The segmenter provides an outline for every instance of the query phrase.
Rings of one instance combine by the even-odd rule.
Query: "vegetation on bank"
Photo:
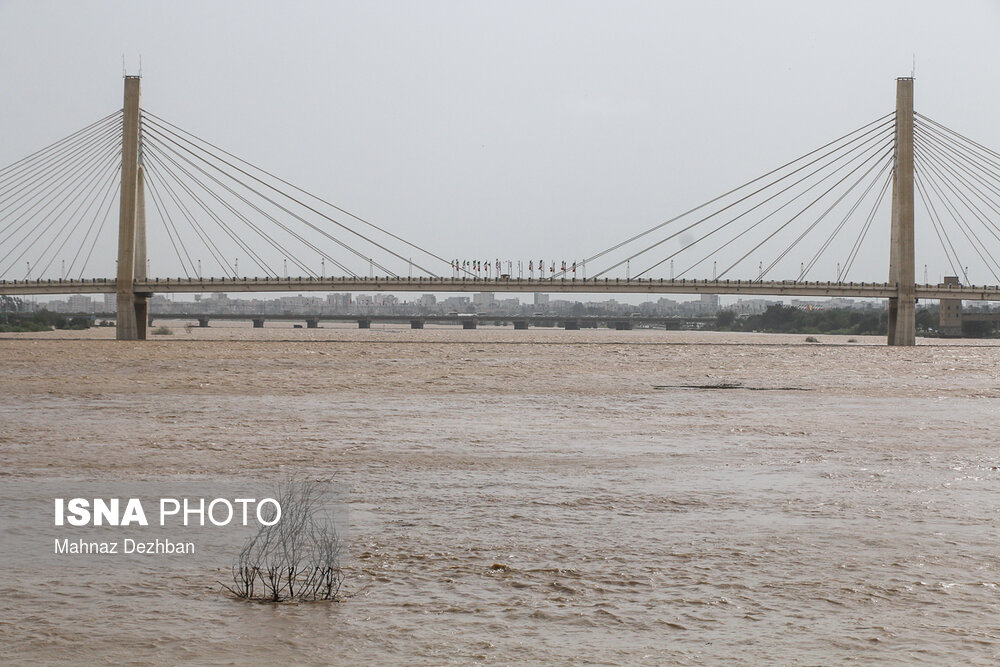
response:
[[[734,331],[805,334],[886,335],[888,327],[888,312],[884,310],[864,310],[841,308],[810,310],[779,304],[769,306],[765,312],[743,318],[737,317],[733,311],[724,310],[719,312],[716,319],[715,328],[721,331]],[[917,309],[916,315],[916,327],[921,336],[939,336],[939,310],[935,307]],[[963,326],[963,335],[970,337],[990,337],[998,335],[995,326],[989,323],[967,322]]]
[[[22,299],[5,295],[0,297],[0,332],[31,332],[50,331],[55,329],[81,330],[91,328],[91,319],[84,317],[70,317],[44,310],[32,312],[20,312],[24,305]]]
[[[987,322],[965,321],[962,325],[962,333],[963,337],[972,338],[995,338],[1000,337],[1000,331],[995,324]]]

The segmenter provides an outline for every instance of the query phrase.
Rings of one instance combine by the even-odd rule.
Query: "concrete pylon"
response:
[[[139,174],[139,138],[141,79],[137,76],[125,76],[124,88],[121,191],[116,285],[117,307],[117,340],[139,340],[139,328],[136,316],[136,297],[134,289],[134,280],[136,276],[136,232]],[[145,250],[141,253],[145,259]]]
[[[144,281],[147,277],[147,252],[146,229],[145,192],[144,182],[145,172],[142,160],[141,140],[137,176],[135,256],[135,279]],[[134,293],[134,304],[137,327],[137,339],[146,341],[147,335],[148,301],[149,293]]]
[[[915,346],[915,283],[914,198],[913,117],[913,78],[898,78],[897,85],[896,118],[890,253],[889,283],[897,286],[896,296],[889,299],[888,328],[888,344],[898,346]]]

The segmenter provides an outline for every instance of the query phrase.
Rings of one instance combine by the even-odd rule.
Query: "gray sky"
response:
[[[895,77],[909,75],[916,56],[916,109],[994,148],[1000,149],[996,110],[1000,105],[1000,3],[990,0],[925,1],[591,2],[43,2],[0,0],[0,128],[0,165],[5,165],[122,106],[122,54],[132,74],[142,57],[143,107],[401,235],[451,257],[576,259],[655,224],[893,110]],[[888,219],[882,216],[856,279],[885,280]],[[929,261],[931,280],[948,271],[926,235],[918,238],[918,265]],[[846,252],[854,235],[847,234],[831,250]],[[997,282],[981,271],[976,282]]]

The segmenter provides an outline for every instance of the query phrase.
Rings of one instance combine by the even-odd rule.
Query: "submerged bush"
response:
[[[280,520],[272,526],[262,526],[256,534],[249,538],[232,565],[233,585],[222,585],[238,598],[266,602],[339,600],[344,575],[340,565],[341,540],[333,517],[327,514],[323,505],[329,494],[329,482],[290,480],[280,487],[277,497],[281,510]],[[271,522],[277,514],[275,509],[269,506],[264,509],[264,522]]]

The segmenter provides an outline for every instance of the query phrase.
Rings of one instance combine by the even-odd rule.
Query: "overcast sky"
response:
[[[909,75],[916,59],[916,109],[994,148],[1000,148],[1000,38],[1000,3],[993,0],[919,0],[698,2],[471,2],[53,2],[0,0],[0,165],[5,165],[122,106],[122,55],[131,74],[143,69],[143,107],[343,206],[450,257],[579,258],[642,230],[894,109],[895,77]],[[884,279],[888,248],[864,255],[869,279]],[[932,281],[945,270],[930,251]]]

